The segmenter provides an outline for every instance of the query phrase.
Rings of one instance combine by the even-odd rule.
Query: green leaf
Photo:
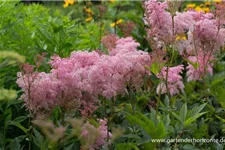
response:
[[[196,121],[198,118],[207,113],[208,112],[202,112],[204,113],[200,113],[194,116],[189,118],[185,121],[184,126],[185,127],[189,126],[192,122]]]
[[[148,69],[155,75],[156,75],[160,72],[164,65],[164,63],[159,63],[156,62],[152,63],[150,68]]]
[[[21,148],[21,146],[18,139],[16,138],[12,141],[14,142],[11,142],[10,146],[10,150],[20,150]]]
[[[196,115],[202,111],[203,109],[207,104],[208,103],[205,103],[199,106],[195,106],[194,109],[193,107],[191,111],[189,111],[188,116],[188,117],[192,117]]]
[[[199,65],[197,62],[193,62],[185,58],[182,58],[189,63],[196,69],[200,66]]]
[[[157,125],[156,133],[157,133],[158,138],[160,138],[165,137],[167,132],[164,124],[161,120]]]
[[[120,143],[116,144],[116,150],[139,150],[139,148],[135,145],[137,144],[131,143]]]
[[[164,125],[167,127],[171,126],[170,125],[171,120],[170,119],[170,115],[168,113],[163,119]]]
[[[213,78],[213,82],[212,80],[211,86],[215,86],[220,83],[225,81],[225,72],[222,72],[222,73],[214,75]]]
[[[47,36],[47,33],[43,31],[39,28],[37,28],[37,30],[46,40],[46,41],[52,45],[56,45],[56,44],[48,34]]]
[[[26,116],[20,116],[18,117],[13,120],[14,122],[18,122],[18,123],[22,122],[29,117]]]
[[[225,119],[224,119],[217,115],[215,115],[217,119],[218,118],[222,123],[225,123]]]
[[[40,148],[41,148],[44,142],[44,138],[35,128],[33,129],[34,135],[33,139],[35,144]]]
[[[26,133],[30,130],[22,126],[19,122],[11,121],[10,120],[10,125],[13,125],[19,128],[25,133]]]
[[[224,99],[225,95],[225,90],[223,86],[216,86],[212,88],[211,89],[211,93],[215,96],[217,100],[224,109],[225,107],[225,103]]]
[[[186,103],[181,107],[180,111],[180,115],[179,117],[181,120],[183,124],[185,120],[186,120],[187,110],[187,104]]]
[[[151,130],[155,128],[155,126],[152,121],[147,118],[147,117],[142,114],[138,112],[135,112],[138,114],[135,114],[139,117],[133,116],[135,115],[128,114],[127,117],[128,121],[132,124],[134,124],[138,125],[144,129],[152,138],[156,136],[154,135],[156,134],[154,130]]]
[[[137,111],[135,115],[131,114],[127,114],[127,120],[132,124],[138,125],[143,129],[144,129],[146,133],[150,136],[151,139],[160,139],[165,137],[166,135],[166,131],[164,123],[160,120],[159,120],[157,125],[150,119],[146,116],[143,114]],[[150,142],[145,143],[142,145],[146,148],[144,149],[154,149],[156,147],[157,143],[154,143],[150,141]]]
[[[170,111],[173,116],[182,123],[183,123],[181,118],[175,113],[171,111]]]
[[[66,146],[64,150],[74,150],[74,147],[73,149],[74,144],[70,144],[69,146]]]
[[[63,26],[61,24],[59,27],[55,27],[57,26],[53,27],[54,34],[55,33],[57,33],[63,30]]]

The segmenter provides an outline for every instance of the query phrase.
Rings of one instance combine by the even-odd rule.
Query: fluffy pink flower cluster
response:
[[[102,146],[106,146],[107,142],[106,141],[107,139],[111,139],[112,137],[111,131],[110,133],[108,130],[108,128],[106,119],[100,119],[99,121],[100,125],[97,129],[98,133],[99,131],[99,135],[96,139],[95,143],[94,143],[91,145],[89,150],[94,150],[101,149]],[[87,129],[88,128],[94,128],[94,126],[89,123],[86,123],[83,128],[81,136],[85,138],[83,139],[87,139],[90,133],[89,132]]]
[[[163,82],[160,83],[157,88],[157,94],[162,94],[167,93],[167,86],[168,88],[169,92],[171,96],[173,96],[180,93],[184,88],[184,85],[182,81],[182,76],[180,75],[183,69],[183,65],[178,65],[180,66],[170,67],[167,70],[167,67],[163,67],[163,68],[160,73],[157,74],[157,77],[163,81]],[[166,81],[167,79],[167,83]]]
[[[21,99],[24,99],[27,107],[32,110],[36,110],[37,108],[42,107],[43,109],[47,109],[52,108],[56,105],[60,103],[60,94],[59,94],[62,89],[61,84],[62,83],[53,76],[55,75],[44,73],[45,72],[39,73],[28,74],[22,75],[22,73],[20,71],[18,74],[18,78],[17,83],[22,89],[24,93],[21,97]]]
[[[209,13],[198,12],[193,10],[189,10],[189,11],[181,13],[177,11],[174,17],[167,11],[168,7],[167,2],[158,2],[155,0],[151,0],[153,1],[148,1],[144,3],[145,11],[145,18],[146,24],[150,26],[150,29],[147,30],[149,36],[154,37],[158,42],[163,43],[165,47],[167,43],[168,44],[172,44],[167,40],[175,40],[179,36],[187,36],[185,40],[177,40],[176,44],[179,51],[182,53],[185,51],[189,52],[189,54],[199,50],[199,49],[211,51],[216,51],[220,46],[224,45],[225,39],[225,29],[221,27],[220,21],[215,18],[213,14]]]
[[[225,44],[225,29],[221,25],[221,20],[218,20],[218,17],[211,13],[207,13],[199,12],[192,10],[185,12],[176,12],[173,16],[170,12],[174,11],[168,7],[168,2],[157,2],[156,0],[152,0],[144,3],[145,13],[145,23],[150,27],[146,30],[150,41],[154,43],[156,48],[164,49],[172,46],[176,48],[181,56],[190,61],[197,64],[197,68],[193,68],[192,63],[188,63],[187,72],[187,77],[188,81],[192,81],[201,80],[208,73],[212,75],[213,74],[212,63],[213,55],[217,52],[219,48]],[[177,82],[178,85],[170,87],[172,86],[168,85],[171,95],[178,93],[178,89],[183,89],[183,85],[181,82]],[[165,93],[165,83],[161,83],[157,89],[157,94],[161,89],[161,93]],[[174,81],[180,80],[180,77],[175,74]],[[169,74],[169,79],[173,79],[170,76],[170,71]],[[164,72],[165,68],[161,71]],[[158,76],[162,79],[163,77]]]
[[[116,47],[112,49],[109,55],[100,55],[96,52],[83,52],[81,51],[73,52],[69,58],[61,58],[58,56],[53,56],[50,63],[52,67],[51,73],[35,73],[37,76],[30,76],[32,82],[28,83],[29,78],[27,74],[19,74],[17,82],[19,86],[23,89],[24,93],[23,97],[28,108],[32,110],[39,108],[50,109],[57,105],[67,107],[76,105],[77,107],[79,106],[82,114],[90,114],[97,108],[98,98],[99,95],[103,96],[109,99],[119,94],[126,93],[126,86],[133,86],[138,87],[142,85],[143,81],[143,77],[147,72],[145,68],[146,65],[150,65],[150,55],[146,52],[137,50],[138,43],[135,42],[132,38],[128,37],[129,38],[122,38],[116,42]]]
[[[162,41],[170,43],[172,34],[172,18],[170,13],[164,10],[168,8],[168,7],[166,2],[158,2],[155,0],[151,0],[153,1],[148,1],[144,3],[145,13],[145,22],[152,28],[146,31],[150,37],[155,37],[155,38],[157,41],[156,42]]]
[[[116,47],[116,41],[120,40],[119,39],[119,37],[115,34],[109,34],[107,35],[102,37],[101,41],[104,47],[105,47],[110,51],[114,48]]]

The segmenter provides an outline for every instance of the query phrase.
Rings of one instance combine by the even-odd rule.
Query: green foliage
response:
[[[208,112],[204,112],[200,113],[205,106],[207,104],[201,104],[203,105],[193,107],[192,109],[188,111],[187,108],[187,104],[185,103],[181,108],[179,114],[179,115],[171,111],[172,115],[177,119],[178,119],[184,128],[185,128],[190,125],[190,124],[194,122],[200,117],[206,113]]]
[[[141,142],[141,146],[142,144],[145,149],[153,149],[155,148],[157,143],[151,142],[151,139],[161,139],[165,137],[166,135],[166,130],[163,122],[162,121],[158,121],[157,124],[155,123],[150,119],[141,113],[140,112],[136,112],[134,116],[134,114],[127,114],[127,118],[130,123],[134,125],[139,125],[148,135],[150,139],[144,142]],[[156,115],[155,117],[157,117]]]
[[[91,23],[83,26],[78,22],[76,20],[72,21],[66,16],[59,15],[59,9],[52,12],[47,8],[40,5],[33,5],[25,6],[17,2],[7,1],[1,1],[0,3],[2,8],[0,12],[1,19],[0,20],[0,49],[9,50],[13,50],[25,56],[31,56],[26,59],[32,62],[33,60],[32,58],[38,53],[46,52],[50,55],[57,54],[63,56],[67,56],[74,50],[86,50],[95,49],[99,48],[100,31],[98,25]]]
[[[135,27],[130,34],[141,44],[140,49],[147,51],[151,51],[149,44],[146,40],[145,26],[142,20],[143,14],[142,2],[118,1],[114,3],[104,2],[102,4],[107,10],[101,17],[98,7],[98,3],[94,2],[90,5],[85,1],[81,1],[65,9],[62,6],[63,2],[44,2],[45,5],[25,5],[16,1],[0,1],[0,123],[0,150],[10,149],[11,150],[29,149],[36,150],[60,149],[71,150],[78,149],[86,144],[87,147],[94,143],[84,139],[80,136],[85,121],[87,121],[97,129],[100,124],[96,121],[100,118],[108,118],[107,126],[112,134],[115,127],[120,129],[117,137],[113,137],[112,141],[108,141],[109,144],[102,149],[131,150],[152,150],[157,149],[162,150],[177,149],[191,150],[189,149],[220,150],[224,149],[224,143],[220,142],[216,143],[198,143],[192,142],[188,143],[176,142],[153,142],[154,139],[168,140],[173,139],[199,139],[203,138],[208,139],[212,138],[221,139],[225,137],[225,121],[224,117],[225,107],[225,63],[223,60],[225,55],[222,49],[218,60],[214,62],[214,75],[205,77],[203,81],[189,82],[183,81],[186,89],[180,94],[175,96],[163,95],[157,95],[155,91],[158,84],[159,80],[156,76],[166,64],[166,62],[154,63],[150,66],[146,66],[151,73],[146,79],[145,85],[141,89],[134,90],[130,86],[128,91],[123,96],[119,95],[112,100],[107,100],[101,96],[99,99],[101,104],[95,115],[86,117],[86,120],[69,120],[68,118],[77,118],[81,116],[78,112],[67,112],[59,107],[57,107],[48,115],[50,117],[36,124],[32,121],[36,116],[24,109],[24,104],[22,100],[19,100],[21,93],[16,84],[16,73],[20,71],[21,65],[27,61],[28,63],[35,64],[36,54],[47,53],[38,71],[49,70],[48,62],[51,56],[55,54],[65,57],[69,56],[72,51],[85,50],[89,51],[97,49],[105,50],[101,42],[101,38],[107,32],[114,33],[121,37],[125,36],[118,24],[113,27],[109,25],[120,19],[125,23],[131,21],[135,23]],[[180,59],[171,47],[168,55],[172,58],[169,65],[185,64],[190,63],[194,68],[198,68],[199,64],[190,61],[184,58]],[[93,20],[89,22],[85,21],[88,15],[84,13],[84,7],[90,8],[94,11]],[[56,132],[59,127],[65,127],[65,132],[60,136]],[[95,139],[98,134],[94,129],[91,138]],[[184,2],[181,7],[184,8],[186,3],[192,2]],[[184,80],[187,78],[183,73]]]

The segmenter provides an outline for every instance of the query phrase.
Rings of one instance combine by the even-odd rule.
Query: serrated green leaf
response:
[[[184,127],[187,127],[188,126],[195,121],[200,117],[203,115],[207,113],[208,112],[202,112],[204,113],[199,113],[196,115],[187,119],[184,123]]]
[[[164,124],[161,120],[157,125],[156,134],[157,132],[157,138],[160,138],[158,139],[165,137],[167,132],[166,131],[165,125]]]
[[[205,103],[199,106],[195,106],[193,109],[192,107],[192,110],[188,112],[188,117],[192,117],[196,115],[202,111],[203,109],[207,104],[208,103]]]

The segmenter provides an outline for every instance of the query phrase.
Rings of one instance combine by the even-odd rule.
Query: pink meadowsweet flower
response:
[[[104,47],[105,47],[110,51],[116,47],[116,43],[119,39],[119,37],[115,34],[109,34],[107,35],[102,37],[101,41]]]
[[[139,43],[135,42],[131,37],[127,38],[123,38],[117,41],[114,49],[110,53],[110,55],[101,54],[101,56],[95,51],[92,52],[82,51],[73,52],[69,58],[61,58],[55,55],[50,62],[52,69],[50,73],[40,78],[40,73],[36,73],[37,77],[32,74],[19,75],[18,82],[19,86],[25,91],[24,96],[27,97],[36,93],[40,94],[37,97],[33,96],[34,101],[38,103],[48,103],[39,106],[44,109],[50,109],[54,106],[60,106],[65,108],[71,110],[73,106],[80,111],[83,116],[89,116],[97,109],[98,101],[98,96],[102,96],[108,99],[110,99],[120,94],[123,95],[127,90],[127,86],[133,86],[137,88],[143,85],[143,78],[148,72],[144,67],[150,65],[150,55],[146,52],[137,50]],[[51,86],[47,89],[51,90],[51,95],[50,99],[44,98],[41,100],[40,96],[42,96],[41,91],[46,92],[49,90],[41,89],[41,87],[46,87]],[[24,86],[33,81],[35,84],[34,90],[28,90],[28,86]],[[25,77],[25,81],[21,79]]]
[[[202,50],[207,52],[211,51],[216,52],[219,48],[225,44],[225,30],[221,25],[223,24],[224,16],[222,12],[224,12],[223,7],[217,9],[215,15],[211,13],[198,12],[193,10],[188,10],[190,11],[179,13],[181,12],[175,12],[174,16],[168,12],[168,4],[165,2],[159,2],[155,0],[151,0],[153,1],[148,1],[144,3],[145,13],[145,21],[146,25],[150,27],[146,29],[149,41],[153,47],[153,49],[162,49],[166,47],[164,46],[170,47],[173,45],[179,51],[180,55],[187,57],[194,54],[198,49],[202,49]]]
[[[225,29],[223,28],[218,28],[218,24],[217,20],[213,19],[203,19],[205,20],[198,21],[195,26],[195,28],[193,32],[194,39],[195,39],[196,46],[200,49],[201,49],[206,52],[214,52],[218,51],[218,49],[222,46],[224,46],[225,42]]]
[[[112,48],[112,52],[111,50],[110,55],[115,55],[119,53],[121,54],[129,52],[133,52],[137,51],[137,47],[141,45],[140,44],[134,41],[132,37],[128,37],[126,38],[122,38],[118,40],[117,39],[116,46],[113,50]]]
[[[100,127],[99,125],[98,129],[100,133],[100,137],[98,138],[97,139],[95,145],[98,147],[103,145],[106,144],[105,140],[108,139],[112,138],[112,136],[111,132],[108,131],[107,120],[105,119],[100,119],[99,121],[100,123]]]
[[[184,34],[186,31],[193,30],[193,27],[195,22],[192,15],[189,13],[185,12],[179,13],[181,12],[176,12],[176,15],[174,17],[174,25],[175,31],[177,35],[182,34]]]
[[[79,109],[82,116],[90,116],[98,107],[98,98],[94,96],[89,94],[90,93],[87,93],[83,94],[83,95],[81,103],[80,101],[81,105]]]
[[[162,41],[166,43],[170,43],[171,41],[171,37],[173,37],[172,24],[172,17],[170,13],[165,10],[168,8],[168,7],[166,2],[157,2],[156,0],[152,0],[144,3],[145,13],[145,23],[151,27],[149,28],[151,29],[147,30],[148,36],[153,37],[155,37],[158,41]]]
[[[160,73],[157,74],[157,77],[162,80],[163,80],[158,86],[156,91],[158,95],[159,94],[162,94],[167,93],[166,80],[167,79],[168,86],[168,90],[170,95],[173,96],[180,93],[184,88],[184,85],[182,81],[182,76],[180,74],[184,68],[183,69],[183,65],[178,65],[180,66],[170,67],[168,69],[168,77],[166,77],[167,75],[167,67],[163,67],[163,68]]]
[[[140,86],[143,82],[143,76],[147,74],[145,67],[150,64],[150,57],[147,52],[139,51],[136,49],[139,44],[135,42],[132,38],[128,37],[129,38],[124,38],[116,42],[117,44],[115,49],[110,52],[110,56],[106,55],[102,55],[100,59],[96,65],[90,68],[88,77],[89,81],[92,86],[92,93],[97,93],[95,94],[101,95],[109,99],[119,94],[124,94],[126,90],[126,85],[133,85],[136,87]]]
[[[196,22],[202,20],[207,19],[211,19],[215,16],[211,13],[206,13],[199,11],[201,12],[193,11],[195,10],[190,10],[184,13],[187,13],[185,14],[191,15]]]
[[[44,109],[49,110],[60,104],[59,98],[60,96],[61,91],[61,87],[62,83],[51,74],[47,74],[43,72],[41,73],[39,73],[31,75],[27,74],[25,75],[18,74],[17,84],[21,87],[24,92],[24,93],[21,98],[23,98],[25,102],[26,107],[31,110]],[[31,79],[32,77],[32,81]]]
[[[187,81],[198,81],[203,79],[203,77],[205,77],[208,72],[211,75],[213,75],[212,63],[210,62],[213,60],[212,53],[211,55],[208,53],[205,54],[204,52],[200,51],[197,54],[197,56],[189,56],[188,59],[190,61],[193,63],[197,63],[197,68],[195,68],[192,64],[188,63],[187,70],[188,70],[187,73]]]
[[[218,30],[216,25],[214,21],[215,20],[205,19],[203,20],[199,20],[201,21],[196,22],[195,27],[193,32],[196,39],[197,37],[199,40],[207,42],[216,38]]]

